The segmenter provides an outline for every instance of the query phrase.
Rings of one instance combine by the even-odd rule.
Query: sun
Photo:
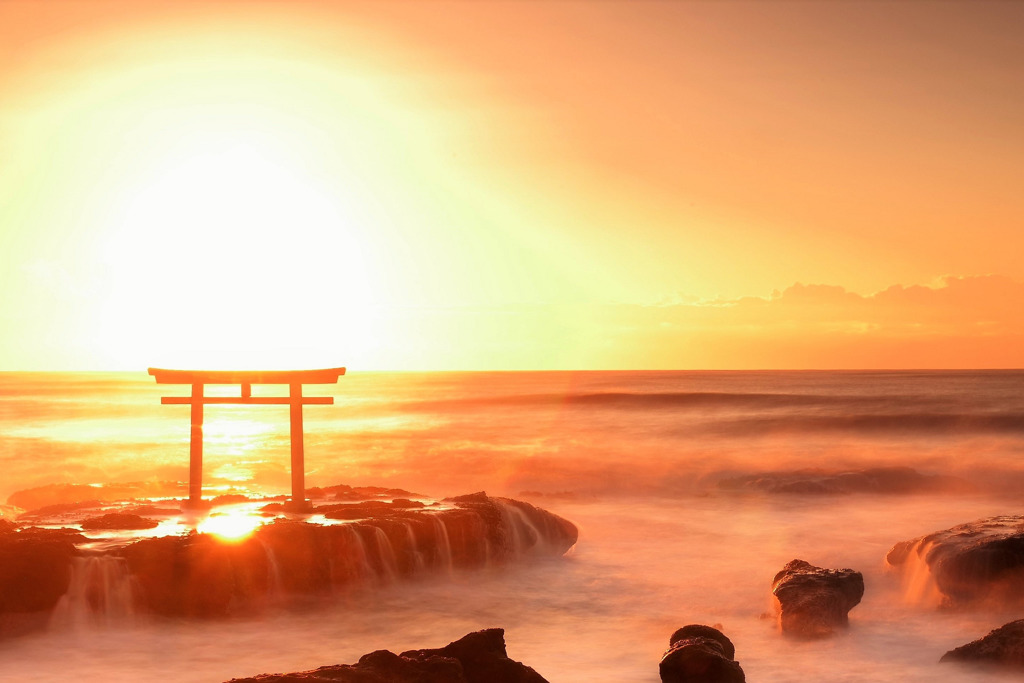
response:
[[[201,533],[210,534],[225,542],[239,542],[251,536],[263,522],[262,518],[242,513],[219,514],[215,513],[211,515],[197,525],[197,530]]]
[[[346,188],[316,177],[289,151],[243,131],[191,131],[190,144],[150,163],[149,171],[125,185],[101,253],[107,283],[102,312],[105,347],[112,349],[147,349],[152,363],[194,367],[254,367],[337,364],[339,357],[310,358],[310,349],[319,345],[345,349],[345,341],[366,344],[370,337],[378,271],[372,267],[367,242],[373,238],[371,220]],[[325,298],[333,303],[328,310],[322,304]]]

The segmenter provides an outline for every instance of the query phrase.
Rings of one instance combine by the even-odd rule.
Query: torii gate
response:
[[[148,373],[155,377],[157,384],[191,384],[192,396],[161,397],[161,404],[191,405],[190,466],[188,506],[200,508],[202,493],[203,417],[205,404],[290,405],[291,476],[292,496],[287,506],[295,511],[311,507],[305,498],[303,429],[302,406],[308,404],[334,404],[334,397],[303,397],[302,384],[335,384],[347,369],[341,368],[289,371],[202,371],[149,368]],[[289,385],[289,395],[276,397],[253,397],[251,391],[252,384]],[[205,384],[227,385],[240,384],[240,396],[204,396]]]

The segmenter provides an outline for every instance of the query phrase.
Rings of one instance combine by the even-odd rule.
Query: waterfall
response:
[[[259,542],[265,553],[267,561],[268,578],[267,585],[267,599],[272,604],[278,604],[282,602],[284,597],[284,592],[281,568],[274,550],[267,544],[262,541]]]
[[[545,539],[543,535],[523,509],[515,505],[498,500],[494,501],[501,512],[503,521],[508,528],[511,542],[509,553],[512,558],[518,558],[536,549],[540,549]]]
[[[437,531],[436,551],[440,566],[450,577],[453,572],[453,562],[452,549],[450,540],[446,525],[442,516],[431,514],[430,518]]]
[[[396,557],[390,540],[384,531],[379,527],[373,527],[381,565],[382,577],[389,582],[394,582],[398,577],[398,569]]]
[[[50,623],[52,628],[76,630],[101,626],[131,625],[135,617],[133,584],[124,558],[103,554],[77,557],[73,559],[68,590],[55,607]]]
[[[909,551],[900,569],[904,600],[907,604],[934,606],[940,605],[943,599],[926,560],[933,546],[931,542],[918,541]]]
[[[422,574],[426,566],[424,555],[419,549],[418,542],[411,523],[405,521],[404,525],[406,532],[413,564],[412,568],[413,574],[417,575]]]

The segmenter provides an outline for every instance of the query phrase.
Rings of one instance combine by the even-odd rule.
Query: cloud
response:
[[[619,306],[610,311],[608,332],[615,338],[609,361],[628,367],[811,368],[966,367],[1024,367],[1024,284],[999,275],[944,277],[935,286],[895,285],[868,296],[851,292],[840,286],[798,283],[767,297],[750,297],[654,306]]]

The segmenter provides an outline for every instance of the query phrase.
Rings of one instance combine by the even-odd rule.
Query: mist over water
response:
[[[46,633],[0,643],[0,679],[65,680],[70,669],[83,680],[141,680],[203,681],[353,662],[366,651],[440,646],[478,628],[504,626],[510,657],[528,663],[551,681],[658,681],[657,662],[673,629],[689,622],[719,624],[737,646],[737,657],[750,681],[998,681],[1010,676],[937,664],[942,653],[1023,615],[1012,610],[941,611],[883,561],[893,543],[984,516],[1018,513],[1024,461],[1024,372],[876,373],[554,373],[350,374],[328,390],[338,405],[306,407],[307,486],[345,484],[399,487],[438,497],[480,490],[529,500],[578,524],[581,540],[567,557],[378,587],[298,608],[276,608],[257,618],[195,623],[132,616],[95,623],[65,618]],[[0,496],[41,484],[187,479],[188,408],[159,405],[159,396],[178,392],[150,384],[146,375],[40,375],[0,374]],[[207,409],[206,484],[281,494],[289,488],[287,410],[227,407]],[[802,642],[782,637],[771,615],[770,579],[795,557],[826,567],[850,567],[865,573],[866,597],[851,613],[850,631],[826,641]],[[722,489],[718,482],[739,476],[811,468],[833,471],[906,465],[926,474],[959,477],[970,485],[952,492],[797,496]]]

